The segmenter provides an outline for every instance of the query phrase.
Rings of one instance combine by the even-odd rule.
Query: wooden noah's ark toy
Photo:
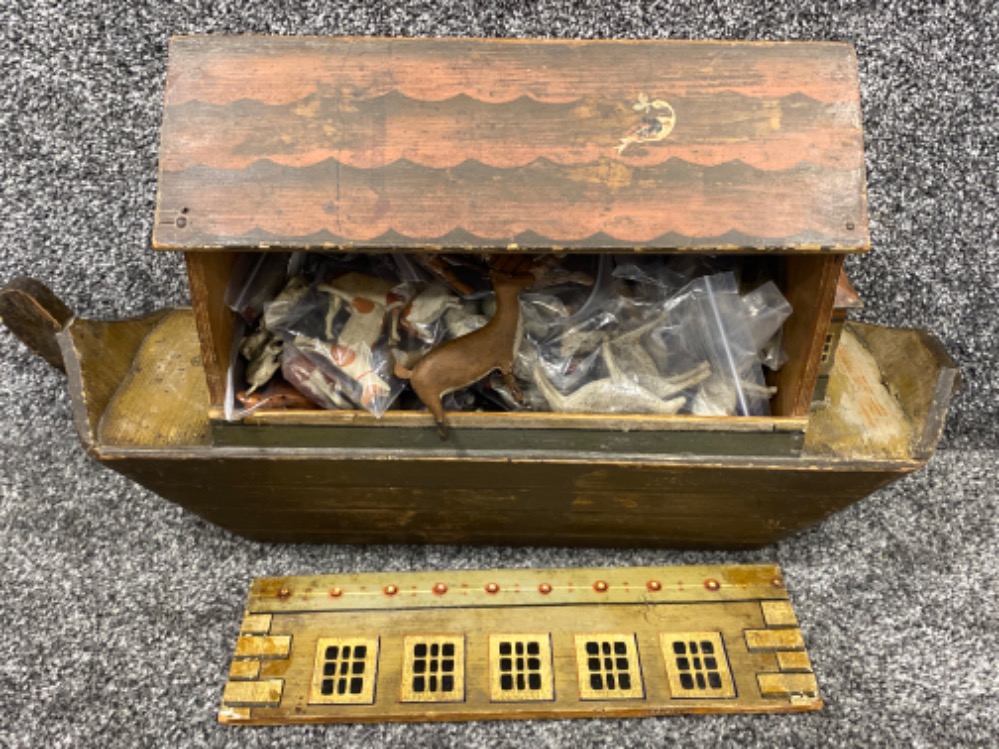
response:
[[[842,261],[870,248],[856,55],[844,44],[634,41],[418,40],[182,36],[170,45],[153,247],[185,254],[193,306],[110,323],[77,317],[39,282],[17,278],[0,293],[2,319],[27,345],[66,372],[81,442],[94,458],[217,525],[258,540],[354,543],[473,543],[740,548],[762,546],[807,527],[924,464],[936,446],[958,376],[954,363],[930,333],[843,321],[850,299]],[[778,335],[785,362],[752,382],[740,373],[736,347],[722,328],[747,328],[732,308],[766,285],[791,307]],[[383,346],[443,310],[494,321],[475,349],[455,343],[427,375],[408,352]],[[534,407],[505,410],[440,392],[476,380],[497,367],[509,370]],[[237,353],[287,293],[296,305],[309,297],[312,332],[261,333],[265,355]],[[702,362],[687,349],[679,365],[680,309],[688,329],[701,331]],[[439,423],[405,387],[405,376],[424,383],[423,402],[446,410]],[[253,296],[256,270],[269,278],[277,266],[279,282],[267,299]],[[500,398],[511,380],[492,373],[477,394]],[[554,337],[536,328],[542,312],[568,322]],[[313,401],[278,379],[311,381]],[[492,286],[516,289],[489,308],[487,291]],[[521,355],[529,336],[540,341],[532,363]],[[306,354],[295,370],[282,344]],[[303,267],[313,275],[283,291]],[[318,392],[339,408],[314,408]]]

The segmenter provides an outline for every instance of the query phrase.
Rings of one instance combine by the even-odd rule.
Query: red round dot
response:
[[[393,596],[397,594],[399,589],[396,585],[391,584],[384,587],[383,592],[388,596]]]
[[[543,595],[549,595],[552,591],[552,586],[548,583],[543,583],[538,586],[538,591]]]
[[[485,585],[485,591],[490,594],[495,594],[499,592],[500,588],[499,583],[491,582]]]
[[[609,588],[608,584],[605,581],[599,580],[593,584],[593,589],[598,592],[606,592]]]
[[[329,590],[329,596],[332,598],[340,598],[343,594],[343,590],[339,587],[334,587]]]
[[[438,595],[444,595],[448,590],[448,586],[441,582],[437,582],[433,587],[433,592]]]
[[[719,590],[721,586],[717,580],[713,579],[709,579],[705,581],[704,586],[707,590],[715,591]]]
[[[662,585],[659,581],[655,580],[649,580],[646,585],[647,589],[652,592],[657,592],[662,589]]]

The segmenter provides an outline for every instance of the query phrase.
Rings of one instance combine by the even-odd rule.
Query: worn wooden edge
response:
[[[601,454],[467,455],[437,459],[423,454],[418,459],[397,450],[386,459],[383,451],[307,450],[212,449],[193,455],[134,453],[101,462],[214,524],[251,539],[270,542],[373,544],[392,543],[551,546],[748,549],[771,544],[816,523],[916,469],[920,464],[884,465],[864,461],[842,462],[791,460],[675,459]]]
[[[791,317],[785,322],[783,340],[789,359],[777,373],[778,390],[773,401],[773,408],[780,413],[795,416],[808,415],[822,362],[822,353],[832,320],[836,293],[844,258],[841,254],[786,263],[787,280],[784,292],[792,308]]]
[[[515,713],[500,712],[498,708],[465,718],[458,716],[443,717],[435,711],[429,710],[409,715],[353,715],[349,718],[337,720],[328,716],[315,715],[295,717],[293,725],[321,725],[335,723],[362,724],[387,723],[427,723],[445,720],[449,722],[535,720],[553,720],[591,718],[650,718],[683,715],[711,715],[728,714],[751,715],[790,714],[819,711],[825,706],[821,698],[807,698],[785,702],[776,702],[772,705],[739,706],[734,709],[719,705],[693,704],[672,704],[660,707],[614,705],[611,716],[598,707],[589,707],[576,710],[565,709],[557,713],[541,708],[531,711],[520,710]],[[219,711],[218,720],[222,725],[261,726],[290,725],[293,722],[277,721],[272,718],[254,717],[252,709],[226,707]]]
[[[94,458],[111,468],[128,473],[129,467],[136,461],[178,461],[178,466],[198,464],[215,459],[261,460],[275,462],[305,462],[317,460],[425,463],[430,466],[441,463],[445,464],[466,465],[471,458],[477,463],[523,466],[581,465],[646,468],[664,466],[683,467],[687,466],[707,469],[757,471],[763,469],[787,470],[816,475],[864,472],[897,477],[918,470],[926,464],[926,460],[906,459],[887,459],[871,460],[805,455],[796,457],[768,456],[700,456],[688,454],[646,454],[622,453],[609,456],[603,452],[564,453],[554,456],[537,451],[518,451],[500,454],[477,453],[472,456],[461,453],[378,449],[320,448],[226,447],[199,446],[158,449],[118,447],[97,444],[91,452]],[[893,478],[885,478],[878,488],[890,482]]]
[[[129,372],[135,355],[145,337],[169,314],[170,310],[160,310],[148,315],[120,321],[106,322],[75,318],[56,334],[67,376],[69,395],[75,423],[82,444],[93,457],[100,459],[100,444],[97,436],[101,419],[108,405]]]
[[[865,254],[871,250],[869,239],[865,238],[853,244],[819,244],[799,243],[791,245],[761,245],[733,244],[721,242],[708,245],[669,245],[653,246],[645,245],[597,244],[578,247],[547,244],[522,243],[514,245],[500,243],[479,245],[471,244],[446,245],[432,242],[408,245],[402,248],[390,242],[373,246],[357,242],[315,242],[299,238],[284,241],[276,239],[254,244],[237,241],[226,243],[183,244],[153,237],[151,248],[158,252],[177,252],[199,256],[223,253],[243,253],[287,252],[389,254],[402,251],[408,253],[490,255],[499,252],[506,254],[619,254],[664,255],[709,254],[759,256],[841,256]]]
[[[483,453],[508,454],[513,451],[531,451],[552,456],[582,452],[612,454],[664,454],[794,456],[799,455],[806,438],[804,432],[743,432],[670,430],[666,431],[629,431],[598,429],[514,429],[468,428],[450,431],[446,440],[441,440],[434,429],[390,430],[360,426],[302,426],[298,425],[262,426],[240,424],[214,423],[211,428],[215,446],[274,447],[335,447],[393,449],[405,445],[408,451],[421,450],[462,454],[469,457]]]
[[[884,382],[905,413],[913,427],[910,446],[913,459],[925,461],[930,458],[942,437],[950,402],[961,386],[962,378],[958,364],[935,335],[925,330],[888,328],[868,323],[848,322],[847,326],[863,346],[868,349],[878,362],[884,376]],[[936,372],[932,379],[927,377],[927,372]],[[892,336],[886,336],[885,331],[892,331]]]
[[[13,278],[0,292],[0,320],[26,347],[58,370],[65,372],[65,365],[56,335],[74,318],[74,312],[52,290],[38,280],[24,276]]]
[[[245,610],[246,615],[365,610],[403,610],[488,607],[647,603],[712,603],[738,601],[788,601],[781,567],[772,564],[742,565],[686,565],[671,567],[627,567],[563,569],[509,569],[426,572],[377,572],[331,575],[256,578],[252,582]]]
[[[801,47],[823,46],[828,47],[841,47],[849,50],[856,61],[856,47],[850,42],[827,40],[746,40],[700,39],[562,39],[547,38],[456,36],[452,37],[434,37],[433,42],[450,43],[486,42],[511,45],[528,43],[558,46],[583,46],[589,44],[637,44],[653,42],[663,44],[708,46]],[[211,34],[175,34],[170,37],[169,43],[193,40],[216,44],[223,39],[287,39],[291,41],[323,41],[327,40],[356,41],[375,40],[396,43],[424,43],[427,39],[412,37],[397,37],[381,35],[325,35],[307,34],[290,36],[250,32],[222,36]]]
[[[184,253],[196,325],[201,345],[202,361],[211,403],[220,405],[225,401],[228,373],[235,331],[235,315],[225,303],[224,297],[232,267],[236,257],[234,253],[225,252],[211,255]]]
[[[762,433],[803,431],[808,423],[808,417],[705,417],[682,415],[671,416],[630,414],[565,414],[545,412],[512,412],[478,413],[449,412],[447,416],[450,428],[531,429],[543,429],[639,431],[714,431]],[[435,426],[433,416],[427,412],[388,411],[380,419],[364,411],[322,411],[266,410],[262,409],[246,415],[241,422],[254,425],[361,426],[383,428],[424,429]],[[212,420],[224,420],[222,409],[212,409],[209,415]]]

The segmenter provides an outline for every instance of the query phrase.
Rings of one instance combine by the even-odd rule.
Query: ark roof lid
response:
[[[858,252],[869,247],[857,66],[853,49],[846,44],[647,41],[582,41],[204,36],[172,39],[162,131],[154,248],[174,250],[248,249],[479,250],[813,251]]]

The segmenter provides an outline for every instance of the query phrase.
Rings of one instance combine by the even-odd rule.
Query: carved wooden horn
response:
[[[59,370],[65,372],[65,366],[56,335],[76,314],[46,286],[37,280],[26,277],[17,277],[9,282],[0,292],[0,319],[13,334],[31,350]]]

